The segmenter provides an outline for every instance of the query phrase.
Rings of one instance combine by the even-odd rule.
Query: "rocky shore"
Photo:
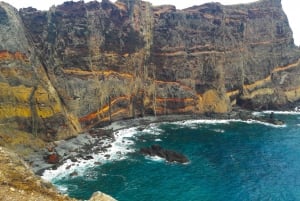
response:
[[[95,165],[100,164],[98,160],[94,160],[93,156],[101,154],[107,159],[109,160],[111,156],[105,152],[111,147],[111,143],[115,141],[114,133],[120,130],[138,126],[140,130],[146,129],[151,123],[168,122],[202,119],[229,119],[254,120],[277,125],[282,125],[285,123],[279,119],[272,113],[261,116],[254,115],[252,111],[235,108],[232,112],[225,114],[213,114],[213,113],[201,115],[176,115],[152,116],[144,117],[142,118],[130,119],[113,122],[109,126],[98,128],[93,128],[88,131],[70,139],[48,143],[47,148],[33,154],[26,158],[26,161],[30,164],[32,169],[36,174],[41,175],[47,169],[55,169],[66,162],[68,160],[74,163],[81,161],[86,161],[93,160]],[[70,169],[72,165],[66,167],[66,169]],[[73,176],[77,174],[76,172],[72,172]]]
[[[115,133],[120,130],[133,127],[137,127],[141,130],[146,129],[151,123],[168,122],[181,121],[199,119],[235,119],[250,120],[250,119],[278,125],[285,123],[275,118],[277,116],[271,113],[271,112],[262,116],[255,115],[252,111],[244,110],[236,107],[231,113],[225,114],[184,115],[152,116],[141,118],[124,120],[113,122],[108,126],[100,128],[91,128],[88,132],[80,134],[76,137],[65,140],[48,143],[47,147],[38,151],[36,151],[25,158],[25,163],[17,155],[11,153],[5,149],[0,147],[0,157],[1,169],[0,173],[1,187],[1,191],[5,191],[13,198],[10,200],[18,200],[20,196],[37,197],[37,198],[42,197],[38,200],[74,200],[63,195],[57,194],[54,187],[50,184],[45,182],[34,174],[42,175],[45,170],[50,169],[55,169],[69,160],[74,164],[78,161],[92,161],[94,155],[101,154],[107,159],[111,157],[109,154],[105,154],[115,140]],[[94,195],[102,198],[105,194],[98,193]],[[94,160],[93,165],[101,165],[99,161]],[[77,176],[75,170],[70,176]],[[8,181],[8,178],[14,178],[14,181]],[[285,108],[290,111],[295,107]],[[69,170],[72,165],[64,167]],[[32,181],[38,186],[32,186]],[[32,195],[26,195],[29,191]],[[93,200],[100,200],[103,198],[95,199]],[[110,196],[108,200],[113,200]],[[31,198],[26,199],[31,201]],[[35,190],[30,190],[31,188]]]
[[[107,150],[111,147],[111,143],[113,143],[115,139],[114,133],[120,130],[129,128],[134,127],[138,127],[142,130],[146,128],[152,123],[166,122],[170,122],[186,120],[197,119],[224,119],[229,116],[218,114],[214,115],[207,116],[191,115],[179,115],[157,116],[156,117],[152,116],[141,118],[124,120],[113,122],[109,125],[105,127],[99,128],[91,128],[88,132],[80,134],[76,137],[70,139],[52,142],[48,144],[46,148],[34,153],[25,159],[31,166],[32,170],[38,175],[42,175],[45,170],[50,169],[55,169],[69,160],[74,163],[81,161],[86,161],[94,159],[93,155],[102,154],[108,160],[111,156],[108,154],[106,154]],[[95,161],[96,166],[101,162]],[[76,172],[72,172],[73,176],[77,174]],[[65,168],[69,169],[72,167],[68,166]]]

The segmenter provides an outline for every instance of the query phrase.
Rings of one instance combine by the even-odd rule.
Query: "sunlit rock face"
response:
[[[65,138],[97,124],[115,120],[146,115],[153,115],[193,113],[224,113],[230,111],[234,104],[253,109],[277,108],[300,99],[300,51],[294,44],[287,17],[282,9],[280,0],[262,0],[255,3],[231,6],[224,6],[218,3],[211,3],[180,10],[170,5],[153,7],[150,3],[138,0],[121,0],[114,3],[104,0],[100,2],[68,2],[45,11],[39,11],[33,8],[26,8],[18,11],[4,3],[0,3],[0,91],[0,120],[4,122],[18,121],[21,128],[37,134],[43,133],[47,139]]]
[[[5,3],[1,2],[0,5],[0,82],[0,122],[9,126],[16,122],[18,123],[18,128],[34,134],[42,133],[50,139],[54,139],[63,133],[64,136],[73,135],[80,130],[80,126],[76,118],[70,119],[71,115],[67,115],[67,111],[51,82],[47,70],[39,56],[37,47],[35,47],[30,34],[25,28],[19,13],[16,9]]]

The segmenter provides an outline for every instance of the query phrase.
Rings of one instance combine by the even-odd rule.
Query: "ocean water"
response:
[[[88,199],[96,191],[102,191],[121,201],[268,201],[293,201],[300,200],[300,113],[276,113],[275,117],[285,121],[285,126],[277,126],[251,121],[244,122],[239,120],[193,120],[169,123],[152,124],[143,130],[136,128],[126,129],[115,133],[117,140],[108,152],[111,158],[100,156],[94,156],[94,161],[73,164],[72,168],[66,169],[70,162],[54,171],[46,171],[44,177],[52,182],[63,192],[80,199]],[[153,144],[158,144],[167,149],[171,149],[184,154],[191,160],[188,164],[169,163],[157,157],[145,157],[139,153],[139,149]],[[70,176],[71,171],[76,171],[78,176]],[[95,164],[98,160],[101,164]]]

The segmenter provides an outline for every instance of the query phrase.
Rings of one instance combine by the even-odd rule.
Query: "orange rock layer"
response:
[[[6,50],[0,50],[0,60],[18,60],[28,63],[29,61],[28,57],[24,54],[20,52],[10,52]]]

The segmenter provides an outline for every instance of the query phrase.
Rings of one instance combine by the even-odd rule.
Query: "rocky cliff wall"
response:
[[[10,126],[14,122],[18,122],[18,129],[26,131],[35,135],[42,133],[49,138],[55,139],[59,134],[72,135],[80,131],[80,126],[76,117],[72,118],[72,113],[67,110],[53,85],[52,84],[46,69],[37,53],[38,49],[35,47],[30,34],[25,28],[19,13],[16,9],[5,3],[1,2],[0,5],[0,69],[0,123]]]
[[[261,0],[255,3],[231,6],[224,6],[218,3],[211,3],[176,11],[175,6],[163,6],[153,7],[150,3],[138,0],[120,0],[115,3],[105,0],[101,2],[68,2],[45,11],[28,8],[18,11],[4,3],[0,3],[0,54],[0,84],[1,96],[0,120],[5,123],[13,121],[19,122],[20,129],[26,129],[30,132],[44,134],[46,138],[63,138],[103,122],[125,118],[130,118],[150,114],[154,115],[190,113],[224,113],[230,111],[234,104],[253,109],[277,108],[300,99],[300,51],[294,44],[287,17],[283,11],[280,0]]]

